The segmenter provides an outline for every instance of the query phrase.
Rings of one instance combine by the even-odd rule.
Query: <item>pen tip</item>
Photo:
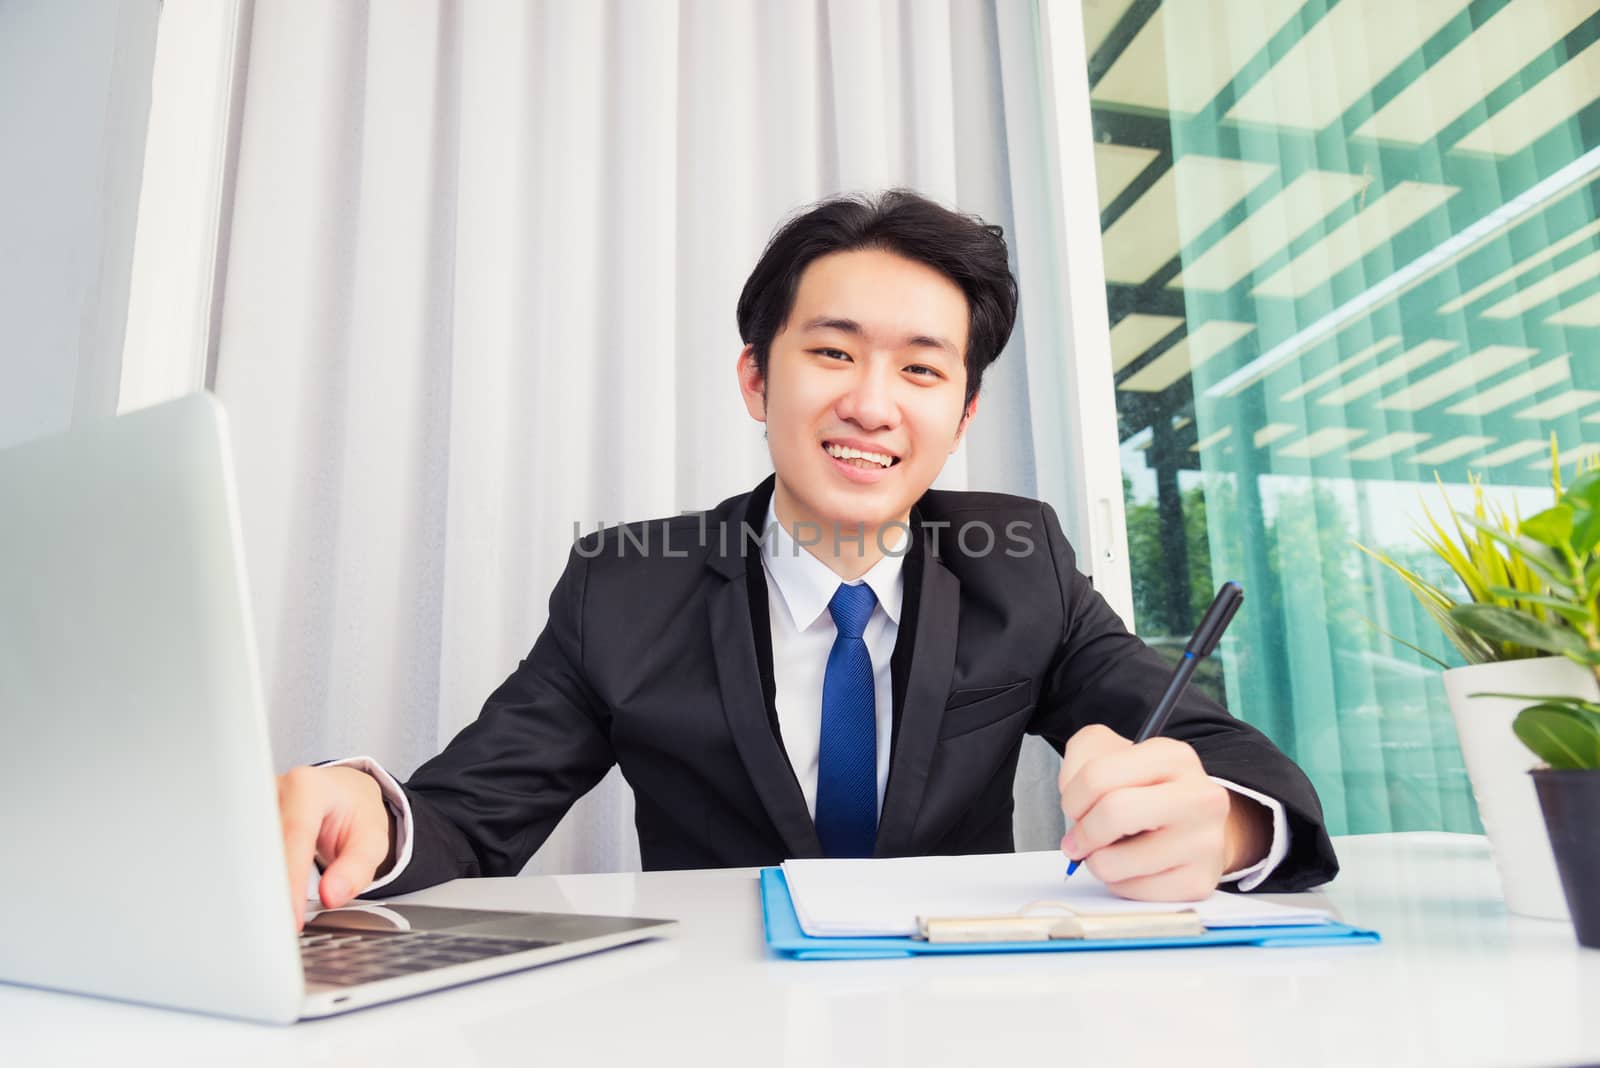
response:
[[[1082,861],[1078,860],[1071,860],[1066,871],[1066,877],[1073,875],[1080,865]]]

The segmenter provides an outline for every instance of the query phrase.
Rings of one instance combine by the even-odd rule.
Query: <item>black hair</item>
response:
[[[984,371],[999,355],[1014,328],[1018,298],[1017,283],[1010,270],[1002,228],[946,208],[910,190],[894,189],[875,195],[841,196],[824,200],[784,223],[769,241],[744,286],[736,310],[741,339],[752,348],[757,369],[765,377],[772,339],[784,326],[792,310],[800,278],[811,261],[830,253],[879,248],[933,268],[962,288],[970,315],[964,360],[968,377],[964,408],[978,393]]]

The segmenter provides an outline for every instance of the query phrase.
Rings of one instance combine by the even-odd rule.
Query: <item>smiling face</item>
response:
[[[876,559],[876,532],[885,524],[907,520],[912,505],[928,489],[958,444],[977,401],[964,408],[969,307],[960,286],[929,266],[883,250],[864,249],[819,256],[802,273],[791,311],[770,345],[765,377],[756,367],[752,348],[742,351],[738,371],[745,402],[752,417],[765,423],[776,475],[775,508],[786,528],[809,522],[825,535],[816,555],[826,558],[833,553],[831,533],[836,527],[851,534],[865,529],[867,557]],[[859,556],[854,539],[844,546],[846,553]]]

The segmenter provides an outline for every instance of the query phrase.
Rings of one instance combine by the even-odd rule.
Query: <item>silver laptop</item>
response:
[[[658,936],[676,924],[640,918],[496,912],[377,903],[315,914],[300,937],[295,934],[245,576],[228,438],[222,408],[209,394],[196,395],[0,452],[0,980],[273,1022],[327,1015]]]

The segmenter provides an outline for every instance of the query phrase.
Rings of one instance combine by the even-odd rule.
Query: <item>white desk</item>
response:
[[[684,922],[675,937],[318,1022],[273,1028],[0,985],[0,1064],[436,1065],[757,1065],[919,1068],[934,1065],[1132,1064],[1143,1065],[1522,1065],[1600,1061],[1600,950],[1579,949],[1567,924],[1513,918],[1505,912],[1484,839],[1436,833],[1341,838],[1336,843],[1345,871],[1325,895],[1348,921],[1381,930],[1385,943],[1367,947],[1199,950],[987,956],[851,962],[786,962],[765,954],[753,870],[467,880],[414,895],[411,900],[490,908],[674,915]]]

